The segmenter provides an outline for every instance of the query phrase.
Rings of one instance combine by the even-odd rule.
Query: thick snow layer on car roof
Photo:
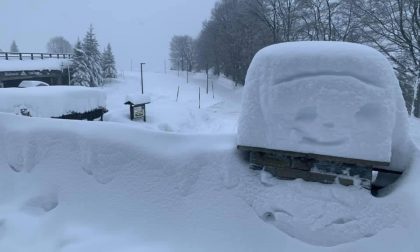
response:
[[[247,74],[241,115],[238,130],[238,145],[327,155],[366,160],[390,162],[392,149],[401,149],[407,141],[407,116],[400,88],[392,67],[384,56],[372,48],[357,44],[337,42],[297,42],[273,45],[261,50],[253,60]],[[401,170],[402,164],[397,164],[392,169]]]
[[[16,114],[20,114],[21,109],[27,109],[32,117],[58,117],[69,114],[73,112],[80,113],[88,112],[101,107],[106,107],[106,96],[104,92],[98,89],[75,86],[51,86],[47,87],[15,88],[6,88],[0,89],[0,111],[3,112]]]

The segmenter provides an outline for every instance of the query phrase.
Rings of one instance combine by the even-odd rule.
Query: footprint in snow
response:
[[[26,201],[21,209],[25,212],[32,215],[40,215],[45,214],[51,211],[57,207],[59,203],[57,194],[46,194],[48,195],[43,195],[32,198]]]

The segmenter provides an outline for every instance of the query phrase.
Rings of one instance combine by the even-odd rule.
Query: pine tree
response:
[[[82,48],[86,55],[87,64],[89,71],[90,81],[90,85],[94,87],[103,85],[103,77],[101,63],[101,54],[98,48],[99,47],[98,42],[94,33],[93,32],[93,26],[91,25],[83,40]]]
[[[82,43],[78,40],[74,48],[74,51],[72,59],[72,77],[71,84],[75,85],[86,86],[90,86],[90,77],[89,73],[90,73],[87,62],[87,57],[82,47]]]
[[[112,52],[111,46],[108,42],[107,48],[104,51],[102,55],[102,63],[103,77],[106,78],[115,78],[117,77],[117,73],[115,65],[115,60],[114,56]]]
[[[15,41],[13,39],[13,41],[10,48],[10,52],[14,53],[18,53],[19,51],[18,47]]]

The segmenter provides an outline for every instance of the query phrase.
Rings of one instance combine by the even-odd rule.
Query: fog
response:
[[[111,43],[119,69],[130,70],[133,61],[133,70],[137,70],[140,62],[147,62],[147,70],[164,71],[164,61],[168,59],[170,38],[175,34],[196,36],[200,31],[203,21],[209,17],[216,0],[126,0],[114,1],[92,0],[70,0],[66,1],[60,0],[0,0],[0,50],[9,51],[11,43],[15,40],[21,52],[45,52],[47,43],[50,38],[56,36],[62,36],[74,44],[79,36],[81,40],[92,23],[102,50],[108,42]]]

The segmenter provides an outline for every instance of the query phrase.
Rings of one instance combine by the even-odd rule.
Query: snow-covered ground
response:
[[[105,117],[105,122],[71,121],[24,117],[0,113],[0,251],[38,251],[42,252],[99,251],[131,252],[138,251],[381,251],[420,251],[420,242],[418,238],[420,201],[418,181],[420,162],[418,149],[413,154],[414,160],[409,170],[388,196],[380,198],[372,197],[365,189],[294,181],[280,181],[258,171],[251,171],[236,148],[236,130],[242,90],[223,78],[214,81],[215,97],[205,94],[206,81],[202,74],[191,75],[190,84],[185,83],[184,75],[178,78],[176,73],[145,73],[144,91],[152,99],[147,108],[148,122],[130,122],[128,108],[124,104],[126,96],[140,92],[140,76],[136,73],[127,73],[117,81],[107,84],[104,89],[108,96],[107,107],[110,111]],[[412,138],[420,147],[420,120],[410,120]],[[202,105],[198,109],[198,86],[202,92]],[[178,84],[180,89],[178,102],[176,99]]]
[[[186,74],[182,72],[179,78],[176,72],[166,74],[154,73],[150,72],[145,75],[144,80],[144,94],[148,95],[151,99],[151,103],[146,106],[147,119],[147,123],[131,122],[129,116],[129,110],[127,105],[124,105],[127,96],[141,94],[141,85],[139,73],[125,73],[123,78],[121,78],[116,82],[106,84],[104,88],[107,94],[108,106],[109,111],[105,116],[105,120],[115,122],[126,123],[137,126],[144,129],[178,133],[232,133],[236,132],[237,121],[239,114],[242,88],[235,88],[231,82],[223,78],[212,77],[209,82],[209,91],[207,95],[206,91],[207,85],[204,74],[190,74],[189,79],[189,83],[186,82]],[[199,90],[201,93],[201,102],[199,105]],[[212,89],[212,81],[214,85],[214,99]],[[177,100],[178,86],[179,90],[178,101]]]

